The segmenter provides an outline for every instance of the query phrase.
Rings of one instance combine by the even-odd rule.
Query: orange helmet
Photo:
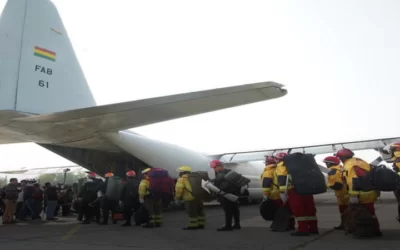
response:
[[[136,176],[136,175],[135,171],[131,170],[127,172],[126,175],[128,177],[132,177]]]
[[[96,173],[92,172],[89,172],[87,177],[90,178],[95,178],[96,177]]]
[[[222,162],[218,160],[214,160],[210,162],[210,167],[212,168],[216,168],[218,166],[222,166]]]
[[[324,163],[329,164],[339,165],[340,163],[340,159],[338,157],[334,156],[330,156],[326,157],[323,161]]]
[[[106,173],[105,176],[106,178],[114,176],[114,174],[110,172]]]

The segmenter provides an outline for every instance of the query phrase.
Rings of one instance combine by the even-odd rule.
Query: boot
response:
[[[240,230],[241,228],[241,226],[239,222],[238,222],[234,224],[233,229]]]
[[[344,217],[342,214],[341,218],[341,222],[339,226],[333,228],[336,230],[344,230]]]

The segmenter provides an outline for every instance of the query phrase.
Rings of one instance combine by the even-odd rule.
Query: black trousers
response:
[[[233,202],[228,200],[224,198],[221,198],[221,201],[220,201],[224,211],[225,215],[225,226],[228,227],[232,227],[232,219],[234,219],[234,224],[240,225],[240,214],[239,205],[237,202]]]
[[[112,215],[112,216],[116,213],[116,209],[118,205],[119,201],[114,200],[104,199],[103,208],[103,223],[107,223],[108,221],[110,210]]]
[[[140,203],[135,201],[124,201],[124,219],[127,221],[125,222],[128,226],[129,225],[131,224],[131,220],[133,213],[133,211],[137,212],[140,206]]]

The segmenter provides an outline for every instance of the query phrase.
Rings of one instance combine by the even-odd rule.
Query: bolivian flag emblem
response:
[[[39,57],[53,61],[57,60],[56,59],[56,53],[46,49],[35,46],[34,49],[34,55]]]

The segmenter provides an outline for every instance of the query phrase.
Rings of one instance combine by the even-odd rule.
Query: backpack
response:
[[[120,177],[116,176],[113,176],[108,179],[107,184],[106,192],[105,194],[108,200],[114,200],[118,201],[121,197],[122,189],[122,180]]]
[[[163,201],[167,202],[173,199],[173,191],[174,183],[173,179],[169,177],[168,171],[160,168],[152,168],[148,173],[149,180],[150,184],[149,191],[153,197],[162,199]]]
[[[368,192],[374,190],[374,183],[373,185],[374,180],[373,179],[374,173],[376,169],[374,166],[370,166],[370,170],[369,171],[360,167],[356,166],[354,166],[356,174],[359,179],[360,182],[359,183],[360,187],[356,188],[364,192]],[[353,186],[355,185],[353,182]]]
[[[204,191],[202,187],[202,180],[203,180],[200,174],[196,172],[192,172],[188,174],[188,181],[191,186],[192,190],[190,193],[196,198],[197,198],[201,199],[204,193]]]
[[[364,206],[360,204],[350,204],[343,214],[344,220],[344,226],[345,236],[350,234],[354,237],[359,238],[364,238],[376,236],[375,235],[374,221],[372,216],[368,210]]]
[[[296,193],[302,195],[314,195],[324,193],[327,191],[326,185],[325,178],[314,158],[312,154],[295,153],[285,156],[283,159],[284,164],[287,168],[287,170],[291,177],[293,186]]]
[[[393,191],[397,189],[400,183],[400,176],[396,173],[390,169],[389,169],[384,166],[373,167],[373,183],[375,190],[380,191]]]

